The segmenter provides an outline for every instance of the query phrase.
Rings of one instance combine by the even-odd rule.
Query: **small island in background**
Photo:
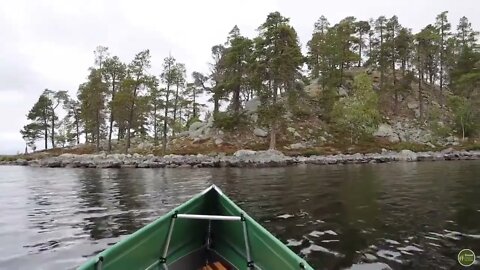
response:
[[[464,16],[455,27],[448,21],[447,12],[440,13],[433,22],[416,33],[401,24],[396,16],[366,21],[348,17],[333,25],[323,16],[315,23],[311,39],[306,44],[307,51],[304,55],[297,34],[287,18],[273,11],[258,28],[258,36],[252,38],[244,37],[235,25],[223,44],[213,46],[210,74],[194,72],[188,77],[186,66],[170,55],[164,59],[162,70],[151,70],[150,50],[140,51],[130,63],[124,63],[119,57],[110,55],[108,47],[98,46],[94,53],[94,64],[86,81],[80,85],[75,96],[63,91],[44,90],[27,115],[29,122],[20,132],[26,143],[24,154],[0,157],[0,164],[9,164],[54,167],[206,167],[245,166],[279,166],[304,163],[323,164],[465,159],[480,159],[480,153],[480,51],[476,32]],[[44,149],[36,151],[40,142]]]

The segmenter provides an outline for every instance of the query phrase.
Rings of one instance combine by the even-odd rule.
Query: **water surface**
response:
[[[455,162],[403,163],[333,166],[303,166],[280,168],[249,169],[243,168],[201,169],[57,169],[22,167],[0,167],[0,269],[73,269],[89,258],[173,208],[213,183],[217,185],[242,208],[317,269],[380,269],[386,265],[394,269],[458,269],[456,258],[459,249],[470,248],[480,255],[480,161],[461,161]],[[480,268],[478,260],[475,267]]]

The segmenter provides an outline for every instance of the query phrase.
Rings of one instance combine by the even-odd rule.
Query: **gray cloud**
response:
[[[44,89],[65,89],[74,94],[87,75],[88,69],[93,63],[93,51],[97,45],[109,46],[112,53],[128,63],[138,51],[149,48],[152,55],[152,74],[160,74],[162,59],[170,53],[186,65],[189,73],[195,70],[207,72],[211,45],[223,43],[230,29],[237,24],[245,35],[252,37],[256,34],[256,28],[262,23],[269,12],[279,10],[283,15],[291,18],[291,22],[299,34],[301,42],[304,46],[310,37],[314,22],[323,14],[333,23],[351,14],[359,19],[367,19],[371,17],[398,15],[402,24],[417,30],[434,21],[436,14],[448,9],[451,23],[455,27],[460,17],[464,15],[468,17],[476,29],[480,29],[479,4],[474,0],[451,1],[447,0],[411,0],[395,1],[391,0],[349,1],[284,1],[268,0],[264,1],[248,0],[223,1],[219,0],[197,1],[100,1],[92,0],[64,1],[60,0],[44,1],[0,1],[0,91],[0,153],[14,153],[23,149],[23,142],[18,131],[26,122],[25,115]]]

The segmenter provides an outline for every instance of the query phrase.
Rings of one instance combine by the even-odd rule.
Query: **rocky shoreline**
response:
[[[49,157],[32,160],[18,159],[14,161],[6,161],[0,162],[0,165],[12,165],[37,167],[64,168],[195,168],[218,167],[275,167],[304,164],[326,165],[345,164],[382,163],[402,161],[406,162],[427,161],[460,160],[480,160],[480,151],[459,151],[451,149],[447,149],[440,152],[413,152],[409,150],[403,150],[399,152],[389,151],[385,150],[381,153],[359,154],[345,154],[303,157],[305,156],[287,156],[278,151],[272,150],[262,151],[242,150],[236,151],[233,156],[219,155],[170,155],[162,156],[131,154],[88,154],[84,155],[66,154],[55,157]]]

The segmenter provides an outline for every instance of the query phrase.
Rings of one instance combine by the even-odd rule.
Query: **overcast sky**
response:
[[[187,72],[198,71],[207,71],[210,58],[210,49],[213,45],[225,42],[228,33],[236,23],[243,34],[252,37],[269,12],[276,11],[291,19],[291,23],[298,32],[303,47],[310,37],[314,23],[321,14],[325,15],[332,24],[349,15],[366,20],[372,17],[397,15],[401,23],[415,31],[434,21],[436,15],[445,10],[449,10],[449,19],[455,27],[461,16],[468,16],[475,29],[480,30],[480,2],[476,0],[401,0],[295,1],[256,0],[180,1],[111,1],[87,0],[29,1],[16,0],[12,1],[0,1],[0,154],[13,154],[24,149],[24,144],[19,131],[26,122],[26,114],[44,89],[67,90],[73,94],[86,77],[88,67],[93,64],[93,51],[97,45],[108,46],[112,54],[117,55],[125,62],[129,62],[136,53],[144,49],[150,49],[152,57],[152,74],[159,74],[162,59],[170,53],[179,61],[186,64]]]

